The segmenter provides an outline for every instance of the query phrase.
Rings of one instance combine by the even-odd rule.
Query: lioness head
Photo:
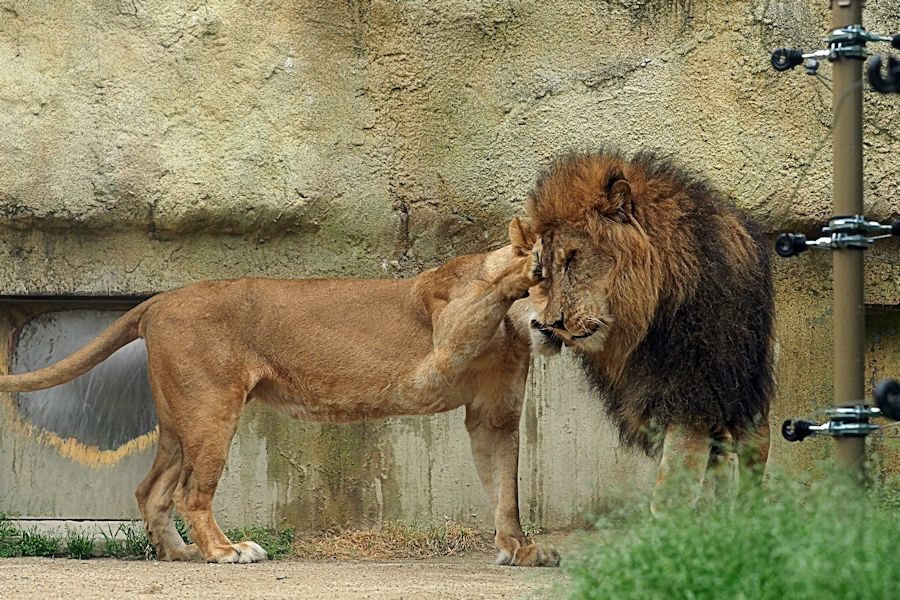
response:
[[[641,182],[629,179],[625,163],[617,155],[571,155],[557,161],[539,180],[527,199],[527,211],[533,230],[543,244],[541,259],[543,280],[531,290],[532,319],[531,324],[533,346],[539,351],[551,354],[558,352],[563,344],[602,358],[613,374],[646,333],[658,301],[658,278],[654,272],[650,241],[641,219]]]

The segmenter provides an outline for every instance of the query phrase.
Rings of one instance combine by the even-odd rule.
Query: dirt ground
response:
[[[567,578],[561,569],[536,569],[500,567],[491,564],[493,555],[471,555],[422,560],[336,561],[287,559],[248,565],[223,565],[106,559],[78,560],[67,559],[23,558],[0,560],[0,599],[38,598],[74,600],[92,598],[176,597],[197,598],[334,598],[345,599],[382,598],[398,599],[437,598],[441,600],[488,598],[559,598],[562,594],[559,587]]]

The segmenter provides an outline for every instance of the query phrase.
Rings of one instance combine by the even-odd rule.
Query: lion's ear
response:
[[[620,207],[629,216],[632,212],[633,204],[632,199],[633,199],[631,187],[627,180],[623,178],[614,180],[610,183],[607,189],[607,196],[609,201],[612,205]]]
[[[508,231],[510,242],[519,254],[525,254],[530,252],[538,238],[537,234],[533,231],[529,225],[521,220],[517,216],[509,223]]]

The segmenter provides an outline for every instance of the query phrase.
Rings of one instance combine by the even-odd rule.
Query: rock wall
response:
[[[328,275],[406,277],[458,254],[498,247],[537,173],[558,152],[601,145],[662,150],[702,173],[773,232],[795,228],[811,231],[831,214],[829,66],[818,77],[773,72],[768,53],[777,46],[818,47],[829,22],[827,2],[815,0],[612,0],[588,2],[367,1],[73,0],[66,2],[0,0],[0,293],[7,296],[147,294],[201,279],[257,275],[300,277]],[[340,427],[292,423],[254,410],[241,428],[219,502],[232,522],[289,521],[314,529],[327,521],[365,523],[388,517],[487,516],[487,504],[478,488],[459,414]],[[570,526],[614,497],[609,489],[648,486],[653,463],[620,453],[592,398],[564,361],[535,364],[524,427],[523,500],[528,518],[548,527]],[[5,413],[0,421],[0,510],[42,516],[120,517],[134,510],[130,490],[89,500],[47,488],[64,473],[82,482],[138,482],[153,450],[141,444],[114,466],[85,467],[10,423],[14,415]],[[779,398],[774,421],[830,403],[830,269],[825,255],[778,263]],[[898,98],[866,94],[866,204],[871,218],[897,217],[900,194]],[[870,378],[900,372],[896,309],[899,288],[896,245],[874,250],[868,277],[870,311]],[[772,459],[791,468],[804,468],[829,451],[825,442],[790,448],[776,440]],[[896,0],[869,0],[865,24],[879,32],[898,29]],[[885,470],[899,469],[889,448]]]

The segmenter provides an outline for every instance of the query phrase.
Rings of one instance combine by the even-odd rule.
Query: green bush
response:
[[[713,598],[744,599],[897,598],[898,588],[896,565],[900,549],[900,514],[895,503],[883,501],[898,495],[884,492],[866,494],[847,483],[828,480],[809,485],[785,480],[770,481],[765,488],[746,489],[732,502],[719,502],[696,509],[674,509],[663,517],[633,519],[623,528],[620,522],[604,533],[605,543],[590,545],[570,568],[572,583],[569,591],[572,598],[598,599]]]

